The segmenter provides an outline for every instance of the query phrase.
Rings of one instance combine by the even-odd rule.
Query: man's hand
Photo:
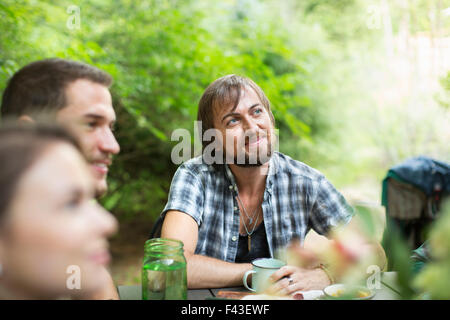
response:
[[[272,274],[270,278],[274,283],[268,290],[269,293],[280,295],[289,295],[300,290],[306,291],[311,290],[321,290],[331,284],[327,274],[320,268],[310,269],[306,269],[293,266],[284,266],[274,273]]]

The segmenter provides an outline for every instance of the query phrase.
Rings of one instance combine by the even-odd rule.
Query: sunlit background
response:
[[[116,134],[121,148],[109,175],[110,191],[102,200],[104,206],[118,217],[122,228],[112,242],[114,279],[120,284],[139,284],[143,244],[165,203],[171,179],[177,167],[170,160],[171,149],[178,142],[169,140],[173,129],[185,128],[193,132],[199,98],[208,84],[220,76],[231,73],[248,76],[261,86],[270,100],[280,133],[280,151],[321,171],[352,203],[361,202],[378,207],[381,215],[381,182],[390,167],[412,156],[425,155],[450,163],[450,0],[304,0],[300,1],[288,0],[163,0],[143,1],[123,0],[67,1],[3,0],[0,4],[0,94],[14,71],[34,60],[57,56],[91,63],[111,73],[115,80],[112,90],[118,121]]]

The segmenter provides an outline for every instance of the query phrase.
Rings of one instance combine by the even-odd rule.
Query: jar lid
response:
[[[183,251],[183,247],[184,245],[182,241],[174,239],[164,238],[152,238],[154,239],[150,239],[145,242],[144,249],[145,253],[166,254],[173,253],[181,251]]]

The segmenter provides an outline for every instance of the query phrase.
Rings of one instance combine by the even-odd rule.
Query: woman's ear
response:
[[[25,114],[26,115],[22,115],[17,119],[19,120],[17,120],[19,124],[34,124],[35,122],[35,120],[31,117],[30,116]]]

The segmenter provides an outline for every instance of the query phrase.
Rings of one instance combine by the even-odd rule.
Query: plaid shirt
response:
[[[281,153],[274,152],[270,162],[262,206],[264,221],[270,253],[272,257],[279,249],[283,249],[294,238],[299,238],[303,242],[306,235],[311,228],[321,235],[326,235],[332,226],[349,223],[353,214],[353,209],[349,206],[344,198],[322,174],[314,169]],[[192,217],[198,225],[198,240],[195,253],[216,258],[234,263],[237,251],[239,236],[240,213],[236,197],[237,188],[233,174],[227,165],[222,165],[217,169],[210,165],[203,163],[201,157],[196,157],[182,164],[175,173],[170,189],[168,201],[162,213],[163,216],[168,210],[175,210],[183,212]]]

